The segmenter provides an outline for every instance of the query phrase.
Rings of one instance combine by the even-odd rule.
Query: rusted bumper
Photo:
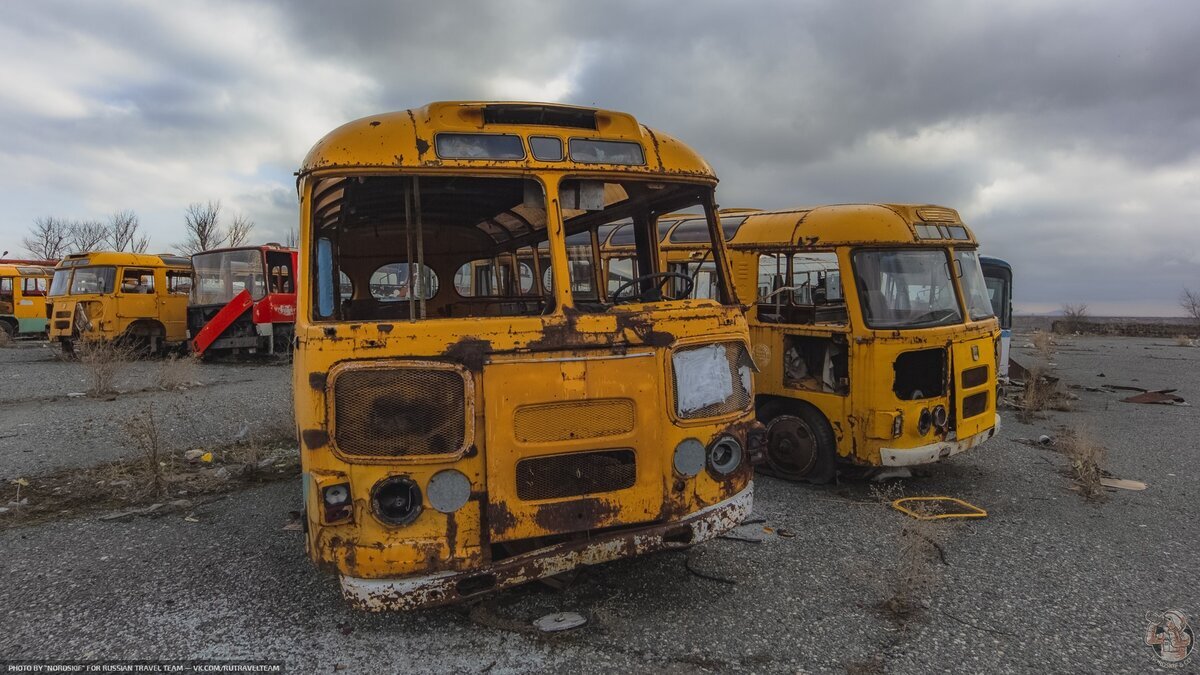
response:
[[[753,503],[753,483],[729,499],[700,510],[678,521],[594,535],[585,540],[561,543],[518,555],[469,572],[444,572],[398,579],[367,579],[341,576],[342,595],[354,608],[370,611],[389,611],[406,610],[458,602],[490,592],[562,573],[581,566],[596,564],[661,550],[684,548],[714,538],[741,523],[750,513]]]
[[[912,466],[932,463],[960,453],[977,446],[994,436],[1000,430],[1000,418],[997,413],[993,427],[964,439],[950,439],[913,448],[894,449],[890,448],[881,448],[880,452],[881,466]]]

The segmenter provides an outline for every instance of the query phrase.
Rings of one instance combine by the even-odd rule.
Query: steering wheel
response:
[[[679,272],[658,272],[639,276],[619,286],[609,299],[615,304],[621,304],[631,302],[636,300],[647,301],[643,296],[645,292],[640,292],[636,295],[623,296],[623,291],[632,287],[640,287],[641,282],[659,279],[658,283],[649,290],[657,289],[661,292],[662,286],[673,277],[686,281],[686,288],[681,295],[685,297],[690,295],[694,287],[694,281],[689,275]]]

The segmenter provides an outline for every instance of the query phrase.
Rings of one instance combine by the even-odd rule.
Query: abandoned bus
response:
[[[184,344],[186,340],[186,312],[192,272],[190,262],[185,257],[120,252],[101,251],[66,256],[56,267],[49,290],[51,308],[49,338],[60,343],[64,353],[72,353],[77,341],[120,342],[152,352]]]
[[[202,357],[219,353],[234,354],[241,352],[274,354],[290,351],[296,310],[295,274],[297,251],[275,244],[259,246],[218,249],[195,254],[192,258],[194,277],[188,309],[188,329],[191,336],[193,353]]]
[[[46,334],[47,326],[46,296],[52,271],[46,267],[0,262],[0,330],[9,338]]]
[[[976,241],[954,210],[932,206],[888,205],[842,205],[776,212],[722,212],[722,225],[740,298],[755,299],[748,312],[754,358],[761,372],[755,382],[758,418],[769,426],[765,471],[792,480],[828,482],[840,468],[919,465],[934,462],[980,444],[994,434],[999,420],[995,413],[997,328],[976,255]],[[700,274],[708,263],[707,243],[669,235],[663,246],[672,269],[690,275]],[[686,227],[681,222],[670,235]]]
[[[724,532],[745,518],[752,504],[751,459],[761,452],[764,430],[754,419],[747,329],[729,281],[725,249],[716,247],[720,296],[713,300],[668,300],[662,290],[675,277],[658,264],[657,216],[693,206],[703,210],[710,227],[718,226],[713,198],[716,178],[707,163],[688,147],[620,112],[556,105],[493,103],[434,103],[423,108],[363,118],[333,131],[313,147],[298,173],[302,239],[294,369],[296,417],[301,437],[309,556],[340,576],[344,596],[355,606],[372,610],[401,609],[452,602],[595,563],[694,544]],[[599,232],[625,218],[634,224],[639,273],[616,289],[605,287],[599,273]]]
[[[1000,338],[997,356],[997,373],[1000,382],[1007,382],[1008,378],[1012,324],[1012,290],[1013,278],[1011,265],[1005,260],[987,256],[980,256],[980,262],[988,293],[994,313],[998,320],[1000,329]]]

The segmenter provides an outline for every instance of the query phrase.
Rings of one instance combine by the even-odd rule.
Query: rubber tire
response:
[[[16,338],[16,330],[10,321],[6,320],[0,320],[0,330],[7,335],[8,341],[11,343]]]
[[[800,401],[771,401],[761,407],[758,414],[759,419],[770,428],[773,421],[778,417],[786,415],[794,417],[805,427],[816,445],[814,458],[807,470],[797,471],[772,460],[772,438],[768,430],[766,462],[759,468],[764,472],[786,480],[816,484],[827,484],[835,478],[837,471],[837,443],[832,428],[822,413],[810,404]]]

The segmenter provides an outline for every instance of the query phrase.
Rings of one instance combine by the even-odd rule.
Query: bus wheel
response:
[[[824,484],[832,480],[836,469],[836,442],[831,429],[821,413],[809,406],[801,405],[768,420],[766,462],[769,472],[787,480]]]

